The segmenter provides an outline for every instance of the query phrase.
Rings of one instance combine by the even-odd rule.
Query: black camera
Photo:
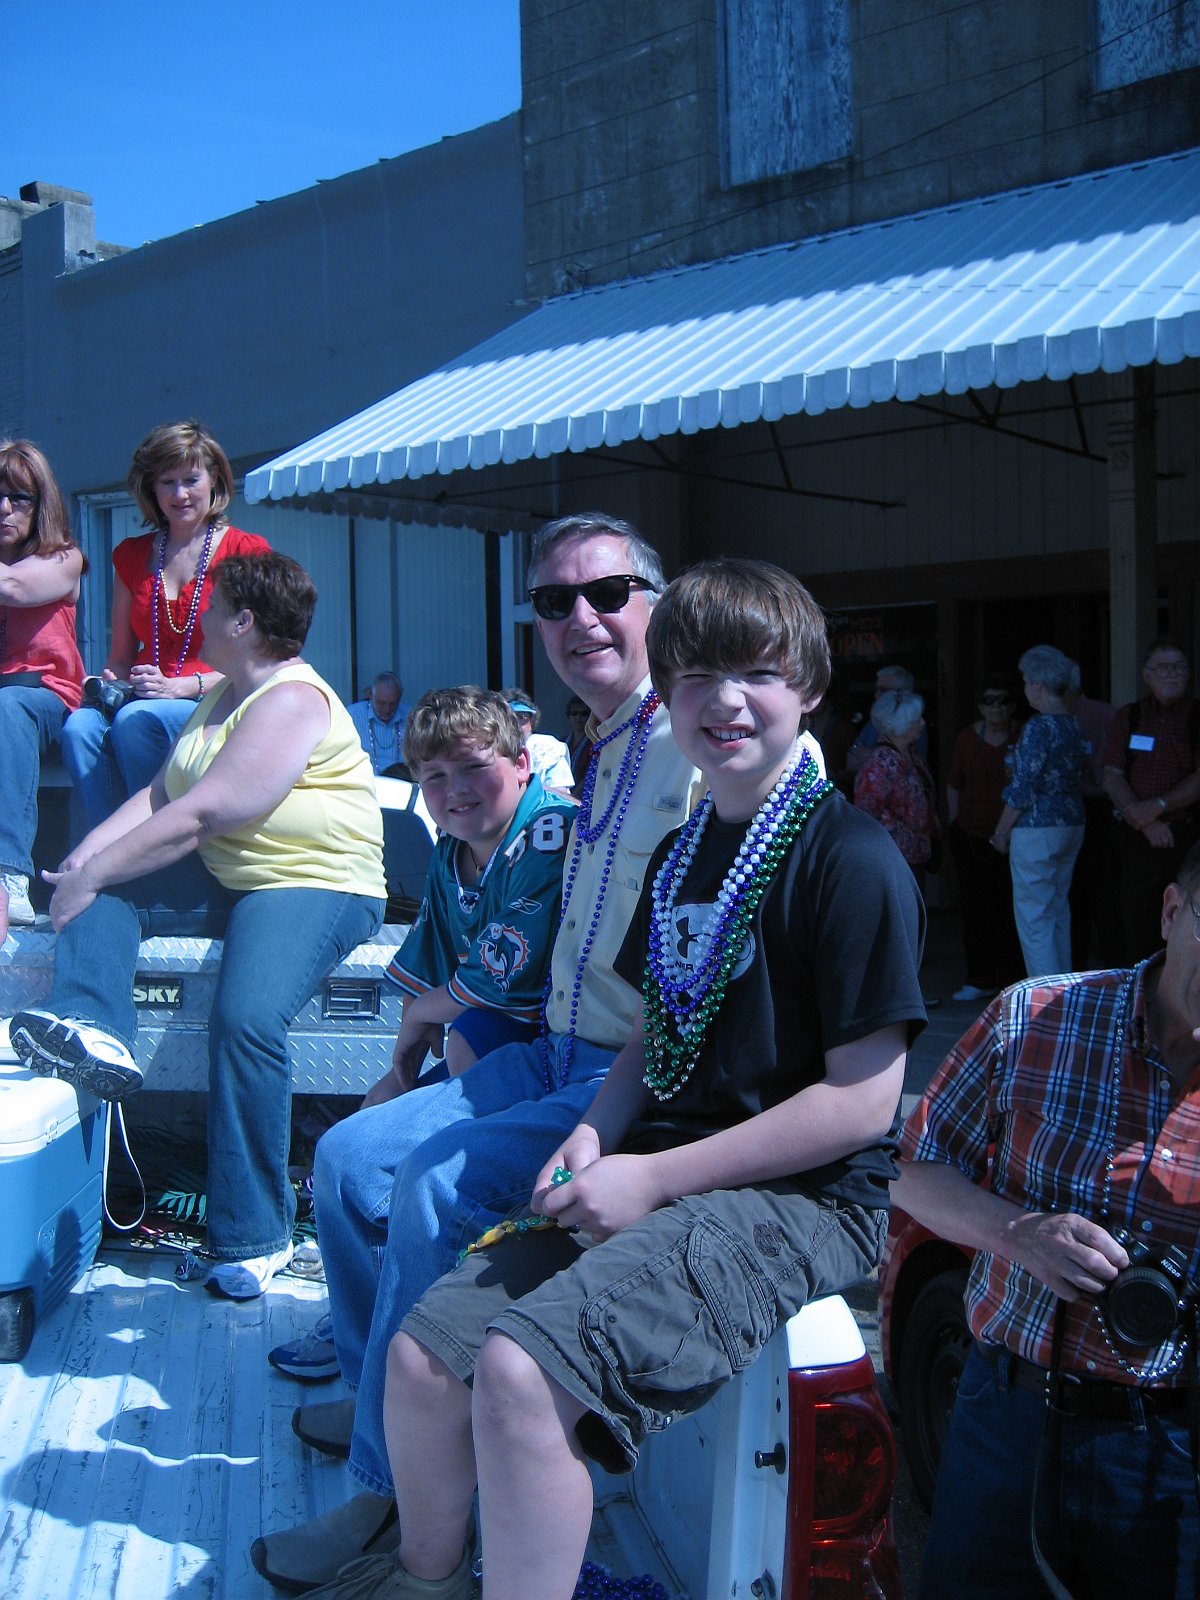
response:
[[[1177,1331],[1195,1293],[1188,1279],[1188,1255],[1176,1245],[1161,1249],[1138,1239],[1121,1228],[1113,1234],[1129,1256],[1129,1265],[1119,1273],[1100,1298],[1100,1310],[1106,1327],[1113,1340],[1123,1345],[1143,1349],[1156,1347]]]
[[[133,684],[129,681],[117,679],[108,680],[98,676],[85,677],[82,687],[82,697],[84,705],[101,711],[110,722],[123,707],[135,698],[136,692]]]

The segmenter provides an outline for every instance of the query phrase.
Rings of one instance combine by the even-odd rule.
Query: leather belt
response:
[[[1058,1373],[1057,1395],[1053,1395],[1050,1371],[1010,1352],[996,1351],[992,1358],[1008,1364],[1009,1386],[1054,1399],[1055,1409],[1063,1415],[1083,1420],[1140,1421],[1143,1413],[1163,1415],[1185,1411],[1188,1400],[1188,1388],[1146,1387],[1086,1379],[1071,1373]]]

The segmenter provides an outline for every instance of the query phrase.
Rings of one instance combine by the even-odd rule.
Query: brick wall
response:
[[[718,40],[723,0],[522,0],[522,47],[527,278],[530,295],[542,295],[760,246],[1189,147],[1200,142],[1200,70],[1194,69],[1103,93],[1093,93],[1088,58],[1090,0],[844,0],[849,5],[853,151],[848,158],[808,171],[732,187],[722,184],[721,77]]]

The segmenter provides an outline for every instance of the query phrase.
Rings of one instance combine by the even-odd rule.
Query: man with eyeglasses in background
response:
[[[352,1559],[385,1552],[399,1542],[383,1425],[383,1398],[388,1346],[402,1319],[425,1290],[454,1265],[460,1251],[527,1201],[540,1168],[581,1118],[640,1012],[641,996],[613,970],[652,852],[665,833],[681,825],[700,796],[697,773],[672,740],[668,715],[650,684],[645,639],[652,604],[666,584],[657,554],[627,522],[595,513],[558,519],[535,536],[529,571],[530,596],[546,655],[564,683],[591,708],[592,757],[568,847],[561,919],[553,950],[540,1044],[505,1046],[447,1082],[412,1089],[386,1079],[370,1093],[371,1104],[322,1136],[314,1163],[315,1211],[329,1291],[332,1335],[325,1319],[306,1338],[270,1353],[275,1368],[297,1378],[343,1374],[358,1399],[302,1407],[292,1421],[299,1438],[324,1453],[345,1456],[361,1493],[321,1518],[256,1540],[250,1553],[255,1568],[276,1585],[297,1593],[324,1584]]]
[[[1125,943],[1125,959],[1130,962],[1144,958],[1162,945],[1160,922],[1163,890],[1174,878],[1183,859],[1200,836],[1200,706],[1189,693],[1189,661],[1183,651],[1171,641],[1159,640],[1148,650],[1142,673],[1148,694],[1118,710],[1112,722],[1105,751],[1103,785],[1119,824],[1120,868],[1119,896]]]
[[[933,1231],[975,1251],[964,1300],[973,1340],[943,1447],[917,1600],[998,1600],[1063,1593],[1045,1580],[1047,1566],[1070,1594],[1098,1599],[1194,1600],[1200,1588],[1200,1516],[1189,1406],[1199,1379],[1194,1321],[1200,1284],[1200,846],[1195,846],[1159,899],[1163,950],[1134,967],[1027,980],[1002,992],[951,1051],[906,1124],[892,1201]],[[1141,1264],[1113,1293],[1132,1256]]]

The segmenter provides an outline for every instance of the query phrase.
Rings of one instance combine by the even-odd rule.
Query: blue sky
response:
[[[518,0],[208,0],[196,7],[155,0],[4,0],[0,14],[6,24],[5,132],[0,139],[0,193],[14,197],[26,181],[44,180],[93,194],[99,238],[132,247],[503,117],[520,105]]]

